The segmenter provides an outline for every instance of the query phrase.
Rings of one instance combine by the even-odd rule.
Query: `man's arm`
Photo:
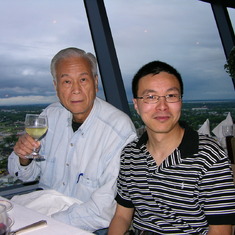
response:
[[[232,233],[232,225],[209,225],[209,230],[207,234],[208,235],[222,235],[220,234],[227,235],[231,235]]]
[[[115,214],[110,224],[108,232],[108,235],[122,235],[127,231],[129,230],[133,216],[134,208],[128,208],[124,207],[119,204],[117,204],[117,206]]]
[[[40,146],[40,142],[36,141],[30,136],[28,134],[24,134],[19,138],[14,147],[14,151],[15,153],[19,158],[19,160],[22,165],[26,165],[30,164],[31,161],[25,157],[31,154],[34,148],[38,148]]]
[[[14,151],[11,154],[8,159],[8,170],[9,174],[13,176],[17,176],[18,178],[19,179],[26,182],[27,181],[32,181],[36,179],[40,172],[40,170],[36,165],[35,161],[30,160],[32,159],[27,159],[27,157],[26,156],[32,153],[33,148],[38,147],[40,146],[40,142],[35,141],[34,139],[27,134],[21,136],[18,140],[14,147]]]

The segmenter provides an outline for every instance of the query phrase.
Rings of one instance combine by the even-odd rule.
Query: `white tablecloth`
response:
[[[23,234],[40,235],[44,234],[47,235],[86,235],[93,234],[88,232],[69,225],[62,223],[51,218],[45,215],[39,213],[31,209],[24,207],[13,202],[10,202],[13,204],[13,208],[8,212],[9,216],[13,219],[14,223],[11,229],[13,231],[17,229],[35,222],[42,220],[46,220],[47,222],[47,226],[36,230],[25,233]],[[1,200],[7,200],[7,199],[0,197]]]

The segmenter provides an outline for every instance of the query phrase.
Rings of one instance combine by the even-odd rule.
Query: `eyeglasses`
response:
[[[157,103],[161,97],[164,97],[167,103],[174,103],[179,102],[182,98],[180,94],[169,94],[164,96],[152,95],[145,95],[141,97],[136,97],[136,99],[143,99],[143,101],[144,103],[153,104]]]

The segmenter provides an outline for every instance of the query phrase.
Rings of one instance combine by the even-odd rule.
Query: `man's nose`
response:
[[[72,90],[73,94],[79,94],[81,91],[81,87],[79,83],[78,82],[74,82],[76,83],[73,83]]]
[[[165,96],[159,96],[158,101],[156,104],[156,108],[160,109],[164,109],[163,110],[167,108],[168,107],[167,103],[166,98]]]

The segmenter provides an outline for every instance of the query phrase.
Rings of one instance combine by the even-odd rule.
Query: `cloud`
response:
[[[16,97],[6,98],[0,99],[0,105],[16,105],[33,104],[50,104],[50,103],[58,101],[58,99],[54,96],[18,96]]]
[[[144,64],[152,60],[160,60],[170,63],[182,74],[186,86],[185,99],[196,99],[235,98],[231,79],[225,72],[223,68],[225,58],[210,4],[201,1],[175,0],[145,0],[143,5],[143,0],[120,0],[116,1],[104,0],[105,4],[124,82],[128,98],[131,101],[131,80],[136,71]],[[47,0],[35,1],[29,0],[15,1],[1,0],[1,6],[0,25],[1,29],[0,48],[1,61],[0,66],[0,104],[4,104],[32,102],[47,102],[56,98],[49,69],[51,57],[63,48],[73,46],[78,47],[90,52],[94,53],[93,45],[85,11],[83,1],[71,0],[67,2],[60,0]],[[231,21],[235,19],[234,11],[229,11]],[[99,96],[103,96],[103,89],[100,84]]]

